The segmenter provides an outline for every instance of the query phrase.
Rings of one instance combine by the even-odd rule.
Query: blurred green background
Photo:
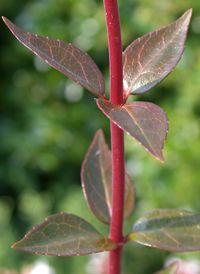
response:
[[[88,209],[81,189],[80,176],[81,164],[96,131],[102,127],[109,145],[110,134],[109,121],[98,109],[92,96],[71,80],[42,61],[17,41],[1,20],[0,23],[0,144],[0,274],[32,273],[46,273],[45,271],[27,272],[35,264],[45,262],[55,269],[51,273],[62,274],[95,273],[88,265],[93,257],[89,256],[62,258],[41,256],[17,251],[10,248],[13,243],[19,240],[35,225],[43,221],[48,215],[61,212],[70,212],[84,218],[91,223],[106,237],[109,232],[108,227],[95,219]],[[153,102],[164,108],[169,118],[169,131],[164,150],[165,164],[160,163],[149,154],[134,140],[125,133],[126,165],[134,181],[137,192],[137,202],[134,213],[124,225],[124,234],[131,230],[133,222],[142,214],[154,208],[168,208],[185,209],[200,214],[200,108],[200,2],[195,0],[120,0],[119,4],[122,27],[122,36],[124,49],[134,40],[148,32],[158,29],[177,20],[188,8],[193,8],[193,15],[184,54],[176,69],[164,81],[147,93],[140,96],[133,96],[130,100],[140,100]],[[7,17],[25,31],[70,42],[88,52],[97,64],[105,77],[107,96],[109,92],[109,69],[106,27],[102,0],[0,0],[0,14]],[[162,268],[167,257],[174,256],[184,259],[193,259],[200,260],[200,252],[172,254],[168,252],[142,246],[129,242],[124,248],[123,265],[123,273],[150,274]]]

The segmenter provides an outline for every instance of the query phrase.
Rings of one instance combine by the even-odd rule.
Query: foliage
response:
[[[53,162],[53,160],[52,160],[52,162],[55,164],[55,161]],[[48,155],[46,157],[47,157]],[[67,124],[67,123],[66,123]],[[78,142],[77,143],[78,143]],[[45,158],[45,157],[44,157]],[[52,158],[53,159],[53,158]],[[44,166],[45,167],[45,166]],[[48,169],[47,169],[48,170]]]

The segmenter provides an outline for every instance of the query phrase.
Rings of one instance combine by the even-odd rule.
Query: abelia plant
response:
[[[200,240],[199,236],[200,222],[200,217],[190,212],[173,209],[155,209],[146,213],[138,219],[129,235],[123,236],[123,221],[127,219],[133,211],[135,203],[135,188],[131,179],[124,167],[124,141],[123,137],[124,131],[130,135],[136,140],[151,154],[158,160],[164,162],[162,151],[168,130],[168,119],[164,110],[153,103],[136,101],[126,104],[127,99],[131,95],[147,92],[164,79],[172,71],[179,61],[183,53],[192,10],[188,10],[175,22],[154,32],[147,34],[136,40],[122,52],[122,47],[117,0],[104,0],[109,46],[110,68],[110,100],[106,99],[104,78],[101,72],[93,60],[85,53],[75,46],[62,41],[25,32],[3,16],[3,20],[11,31],[20,42],[48,63],[81,85],[96,97],[96,103],[99,108],[111,121],[111,151],[105,141],[103,132],[100,128],[95,135],[82,164],[81,177],[83,192],[91,212],[102,222],[110,226],[110,235],[106,237],[102,236],[95,228],[80,217],[67,213],[61,213],[50,216],[42,223],[36,226],[21,240],[13,245],[13,248],[23,251],[46,255],[63,256],[81,255],[106,251],[110,252],[108,274],[121,274],[121,256],[123,247],[129,240],[148,246],[171,251],[180,252],[200,250]],[[177,274],[178,264],[174,262],[171,266],[156,273],[169,274]]]

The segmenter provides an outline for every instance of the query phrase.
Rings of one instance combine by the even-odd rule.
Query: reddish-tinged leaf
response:
[[[121,128],[137,140],[140,144],[144,146],[148,152],[149,152],[157,159],[163,162],[164,160],[162,153],[163,147],[166,137],[168,130],[168,119],[163,109],[154,104],[146,102],[133,102],[120,106],[115,105],[106,100],[98,99],[96,101],[99,108],[103,111],[106,116],[114,122]]]
[[[86,200],[90,209],[97,218],[104,223],[109,224],[111,220],[112,206],[112,161],[111,152],[106,144],[104,136],[102,130],[98,130],[94,137],[93,141],[90,147],[82,165],[81,177],[83,190]],[[128,218],[133,210],[135,202],[135,189],[131,179],[127,172],[125,174],[125,198],[124,219]]]
[[[17,39],[25,46],[47,62],[49,64],[63,73],[75,81],[93,94],[98,97],[102,97],[104,93],[105,89],[105,85],[103,76],[99,69],[92,59],[89,55],[85,53],[75,46],[62,41],[51,38],[32,34],[24,31],[19,28],[6,18],[2,17],[5,23]]]
[[[173,69],[176,66],[180,59],[184,50],[185,42],[189,24],[192,13],[192,9],[190,9],[181,17],[176,21],[170,25],[169,25],[151,33],[149,33],[138,39],[134,41],[131,45],[127,47],[123,54],[123,73],[124,77],[123,81],[124,91],[124,97],[127,98],[131,94],[140,94],[145,92],[149,90],[156,85],[166,77]]]
[[[133,232],[130,236],[130,239],[141,244],[157,248],[171,251],[176,252],[182,252],[195,251],[200,250],[200,217],[190,212],[182,210],[170,209],[157,209],[146,213],[137,221],[133,227]]]
[[[179,264],[178,262],[175,262],[171,264],[171,265],[164,269],[155,273],[156,274],[176,274],[178,270]]]
[[[87,254],[111,250],[117,247],[115,243],[109,239],[102,236],[97,230],[84,220],[74,215],[65,213],[61,213],[50,216],[42,223],[36,226],[29,232],[25,236],[22,240],[14,244],[12,247],[19,250],[43,255],[64,256],[82,255]]]

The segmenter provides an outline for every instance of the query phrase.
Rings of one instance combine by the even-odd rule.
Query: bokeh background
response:
[[[32,273],[83,274],[97,273],[97,266],[93,273],[92,264],[102,257],[87,256],[63,258],[49,257],[25,253],[11,249],[11,245],[22,238],[32,227],[41,222],[49,215],[61,212],[70,212],[84,218],[91,223],[106,237],[109,232],[108,227],[100,223],[89,211],[82,192],[80,178],[81,164],[94,135],[99,128],[103,128],[108,144],[110,144],[110,134],[109,121],[97,107],[92,96],[78,85],[45,63],[17,41],[4,24],[0,21],[0,190],[0,274]],[[124,225],[124,233],[130,232],[134,221],[143,213],[156,208],[167,208],[186,209],[200,215],[200,66],[200,2],[196,0],[120,0],[119,4],[122,27],[122,36],[124,49],[134,40],[148,32],[153,31],[176,20],[189,8],[193,8],[193,15],[184,54],[180,62],[171,75],[149,92],[140,96],[134,96],[130,99],[154,102],[165,110],[169,118],[169,131],[164,150],[165,164],[158,162],[130,137],[125,134],[126,164],[137,190],[137,201],[134,213]],[[25,31],[71,42],[85,51],[94,59],[105,77],[107,97],[109,94],[109,69],[107,37],[103,5],[101,0],[0,0],[0,14],[6,16]],[[129,242],[124,248],[123,265],[123,273],[150,274],[162,268],[166,261],[173,256],[186,260],[200,260],[200,252],[177,254],[142,246]]]

